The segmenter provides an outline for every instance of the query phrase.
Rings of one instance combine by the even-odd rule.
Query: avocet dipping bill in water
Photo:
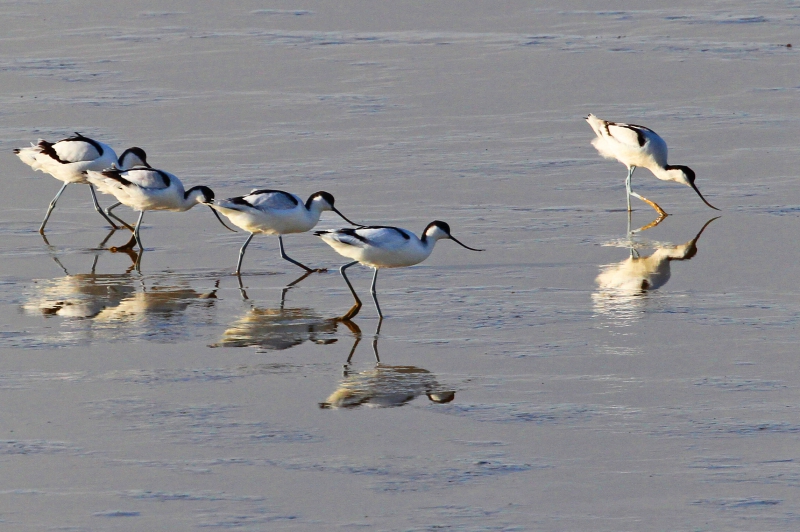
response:
[[[131,249],[136,243],[139,247],[140,251],[144,251],[139,234],[140,228],[145,211],[160,210],[182,212],[190,209],[197,204],[210,204],[214,199],[214,192],[206,186],[195,186],[186,191],[180,180],[171,173],[152,168],[136,168],[129,170],[111,169],[100,172],[94,171],[87,171],[87,180],[99,188],[101,192],[115,196],[120,203],[140,212],[133,234],[133,238],[125,245],[116,249]],[[217,213],[211,209],[218,220],[225,226]]]
[[[118,159],[112,147],[84,136],[76,132],[74,136],[53,143],[40,139],[37,144],[31,143],[31,147],[14,149],[14,153],[26,164],[37,170],[47,173],[64,183],[50,204],[45,217],[39,229],[39,234],[44,234],[44,229],[57,201],[67,186],[72,183],[89,184],[95,208],[115,230],[118,226],[110,219],[108,213],[103,211],[99,204],[92,184],[87,181],[85,172],[89,170],[99,171],[114,167],[128,169],[137,166],[149,167],[144,150],[134,147],[126,149]]]
[[[376,282],[378,270],[382,268],[392,268],[412,266],[424,261],[431,253],[437,241],[441,239],[450,239],[467,249],[475,251],[484,251],[467,246],[452,236],[448,224],[441,221],[432,221],[425,229],[420,238],[406,229],[383,226],[371,226],[356,228],[347,228],[334,231],[318,231],[314,233],[340,254],[355,260],[342,266],[340,271],[355,299],[355,304],[340,320],[350,320],[358,314],[362,304],[346,275],[345,270],[355,264],[360,263],[375,270],[371,287],[371,293],[380,318],[383,318],[376,294]]]
[[[332,211],[352,225],[361,226],[347,219],[334,205],[334,198],[330,193],[322,191],[314,193],[304,202],[299,196],[278,190],[255,189],[247,195],[213,202],[210,206],[224,215],[236,226],[251,233],[240,250],[235,274],[239,275],[245,250],[256,233],[279,235],[280,257],[310,272],[315,271],[285,254],[282,235],[287,234],[307,232],[316,226],[323,211]]]
[[[667,160],[668,151],[666,142],[657,134],[647,127],[632,124],[618,123],[606,121],[589,114],[586,120],[598,136],[591,143],[603,157],[616,160],[626,165],[629,171],[626,180],[627,202],[628,211],[631,211],[630,197],[634,196],[649,204],[662,216],[667,216],[666,212],[654,202],[632,191],[631,186],[631,177],[637,166],[649,169],[658,179],[680,183],[692,187],[706,205],[719,211],[705,199],[695,184],[695,172],[688,167],[677,165],[668,165]]]

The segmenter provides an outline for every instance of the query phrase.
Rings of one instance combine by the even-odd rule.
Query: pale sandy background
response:
[[[0,306],[0,529],[5,530],[554,530],[797,530],[800,524],[800,376],[798,368],[800,194],[797,183],[800,77],[800,2],[635,2],[362,1],[184,2],[3,1],[0,5]],[[74,130],[108,142],[120,152],[131,144],[146,148],[151,163],[227,198],[255,187],[335,194],[340,210],[355,221],[399,225],[419,232],[433,218],[448,221],[458,239],[488,251],[477,255],[443,240],[428,261],[418,267],[381,273],[378,287],[386,319],[377,342],[383,366],[376,368],[370,344],[378,320],[369,302],[356,321],[364,333],[346,377],[342,372],[356,334],[327,320],[349,308],[350,295],[334,268],[344,261],[310,234],[286,237],[289,255],[333,271],[312,276],[287,292],[281,309],[281,289],[299,273],[279,257],[276,238],[256,237],[245,258],[246,301],[231,273],[244,235],[224,232],[206,209],[146,215],[141,273],[130,272],[130,258],[97,247],[108,234],[83,185],[68,187],[48,225],[48,245],[35,231],[59,183],[22,165],[10,151],[40,137],[56,141]],[[672,262],[669,283],[645,295],[604,290],[594,281],[603,268],[628,258],[623,165],[601,159],[590,145],[586,114],[649,125],[669,141],[671,163],[692,166],[704,195],[723,212],[704,232],[690,262]],[[633,186],[674,215],[631,241],[642,255],[690,240],[714,214],[686,187],[656,181],[645,169],[637,171]],[[335,411],[317,406],[342,385],[357,387],[367,404]],[[434,404],[424,396],[429,391],[456,390],[452,404]],[[371,272],[353,267],[351,278],[366,297]],[[632,218],[636,227],[651,221],[653,211],[640,203]],[[128,236],[117,231],[105,245],[121,244]],[[329,212],[319,227],[341,225]]]

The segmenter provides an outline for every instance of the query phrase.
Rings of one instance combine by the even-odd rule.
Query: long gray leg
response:
[[[355,302],[352,308],[344,315],[339,319],[346,321],[350,320],[357,315],[360,310],[362,306],[362,303],[345,273],[346,269],[353,265],[358,264],[358,261],[354,261],[344,265],[340,268],[340,272],[354,297]]]
[[[94,206],[96,211],[111,225],[113,229],[120,229],[111,219],[105,211],[100,207],[96,194],[95,190],[92,184],[89,184],[89,186],[91,193]]]
[[[240,249],[238,260],[235,273],[236,275],[240,274],[241,265],[245,251],[248,245],[254,236],[255,233],[251,233],[243,245]]]
[[[63,185],[56,195],[50,203],[44,219],[39,228],[39,233],[43,235],[44,233],[44,229],[53,209],[54,209],[59,198],[69,183],[64,183]]]
[[[285,254],[284,247],[281,234],[279,236],[279,240],[280,252],[281,258],[282,258],[302,268],[308,272],[313,272],[314,270],[295,260],[289,257]]]
[[[627,208],[628,212],[632,211],[630,198],[632,194],[631,181],[632,175],[636,167],[632,166],[628,168],[628,172],[626,180],[626,188]]]
[[[377,298],[376,293],[376,281],[378,272],[378,268],[375,268],[373,279],[371,286],[371,293],[377,310],[380,318],[382,321],[383,317]]]
[[[133,234],[130,239],[125,245],[111,248],[109,249],[113,252],[122,251],[129,251],[133,249],[134,245],[138,245],[140,252],[139,256],[144,250],[140,240],[139,235],[140,226],[142,222],[144,211],[141,211],[136,225],[133,231]],[[138,258],[137,261],[138,264]]]
[[[115,214],[111,212],[112,210],[123,204],[120,202],[116,202],[116,203],[105,209],[105,213],[116,220],[120,223],[127,228],[132,231],[133,229],[129,224]]]

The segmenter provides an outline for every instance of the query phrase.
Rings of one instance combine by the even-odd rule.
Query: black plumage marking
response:
[[[167,188],[171,186],[171,180],[169,176],[166,172],[160,171],[162,170],[153,169],[153,171],[157,172],[162,178],[164,182],[165,188]]]
[[[226,201],[228,201],[236,205],[245,205],[243,206],[253,207],[253,205],[248,202],[245,198],[246,197],[233,197],[235,198],[230,198]]]
[[[115,170],[105,170],[101,172],[103,176],[114,180],[120,183],[125,186],[131,186],[132,184],[130,181],[122,177],[122,171],[118,170]]]
[[[278,194],[282,195],[291,200],[294,205],[298,205],[298,200],[292,195],[284,191],[276,190],[264,189],[256,190],[252,191],[249,195],[272,194]]]
[[[410,238],[409,234],[404,230],[396,227],[390,226],[368,226],[355,229],[347,229],[350,231],[355,231],[359,229],[390,229],[395,231],[401,235],[405,240],[409,240]]]
[[[98,152],[101,157],[103,155],[104,151],[101,145],[96,141],[90,138],[83,136],[80,132],[75,132],[75,136],[63,140],[68,141],[81,141],[86,142],[92,145]]]
[[[654,133],[652,130],[644,126],[632,124],[627,124],[611,122],[606,121],[604,125],[605,125],[606,132],[608,135],[613,137],[609,130],[609,125],[613,125],[619,127],[624,127],[633,130],[637,135],[637,140],[640,147],[644,146],[646,142],[646,138],[642,130],[646,130]]]
[[[367,243],[369,242],[367,238],[362,235],[358,234],[355,229],[351,228],[347,228],[336,231],[353,237],[362,242]]]
[[[306,209],[310,210],[312,204],[314,199],[318,197],[325,201],[332,206],[334,205],[334,197],[329,193],[324,191],[320,191],[310,195],[305,204]]]
[[[56,161],[62,164],[67,164],[72,161],[66,161],[61,159],[58,155],[54,148],[54,144],[44,140],[40,140],[37,145],[41,152]]]

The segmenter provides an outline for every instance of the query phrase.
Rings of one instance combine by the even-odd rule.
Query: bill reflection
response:
[[[692,259],[698,252],[697,243],[706,228],[716,217],[707,221],[692,239],[682,245],[656,245],[654,253],[643,257],[631,239],[628,244],[630,256],[621,262],[601,266],[601,272],[596,279],[598,289],[592,296],[596,312],[603,314],[612,314],[621,319],[631,319],[644,307],[649,292],[660,288],[668,282],[671,276],[671,262],[676,261],[686,261]]]

